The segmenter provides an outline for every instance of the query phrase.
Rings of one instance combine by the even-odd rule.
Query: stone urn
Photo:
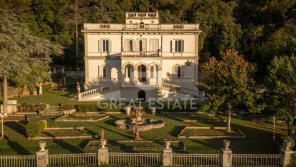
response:
[[[151,111],[152,115],[155,115],[156,113],[156,107],[151,107]]]
[[[170,141],[165,141],[165,149],[170,149]]]
[[[39,142],[40,150],[41,151],[45,151],[46,143],[45,141],[41,141]]]
[[[129,116],[130,116],[131,111],[131,107],[130,106],[126,106],[125,109],[126,115]]]
[[[100,141],[101,143],[101,148],[103,149],[107,147],[105,147],[107,142],[105,139],[101,139]]]
[[[229,140],[223,140],[224,145],[224,149],[227,150],[229,150],[230,142]]]

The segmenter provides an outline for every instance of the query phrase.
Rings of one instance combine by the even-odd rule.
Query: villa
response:
[[[85,92],[79,93],[78,98],[79,101],[102,101],[112,99],[119,99],[148,101],[150,99],[159,99],[200,98],[204,95],[197,89],[198,75],[198,62],[199,58],[198,51],[198,42],[201,31],[198,24],[161,24],[159,21],[159,16],[158,12],[126,12],[126,24],[85,23],[83,28],[85,48],[85,82],[84,86]]]

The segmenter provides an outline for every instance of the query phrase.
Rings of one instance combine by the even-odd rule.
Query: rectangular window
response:
[[[142,52],[143,50],[143,41],[141,39],[139,42],[139,51]]]
[[[175,52],[184,52],[184,40],[175,40]]]
[[[110,40],[103,40],[103,52],[109,52],[110,50]]]

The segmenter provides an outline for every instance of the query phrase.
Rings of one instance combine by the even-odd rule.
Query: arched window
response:
[[[104,66],[103,71],[103,78],[106,78],[107,76],[107,66]]]
[[[181,78],[181,67],[179,66],[177,66],[177,77],[180,78]]]
[[[150,78],[154,78],[154,66],[151,66],[150,69]]]
[[[127,78],[130,78],[131,76],[131,67],[129,65],[126,69]]]

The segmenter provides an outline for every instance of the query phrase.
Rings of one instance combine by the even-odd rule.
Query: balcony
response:
[[[159,57],[161,56],[161,52],[159,51],[124,51],[120,54],[124,57]]]

